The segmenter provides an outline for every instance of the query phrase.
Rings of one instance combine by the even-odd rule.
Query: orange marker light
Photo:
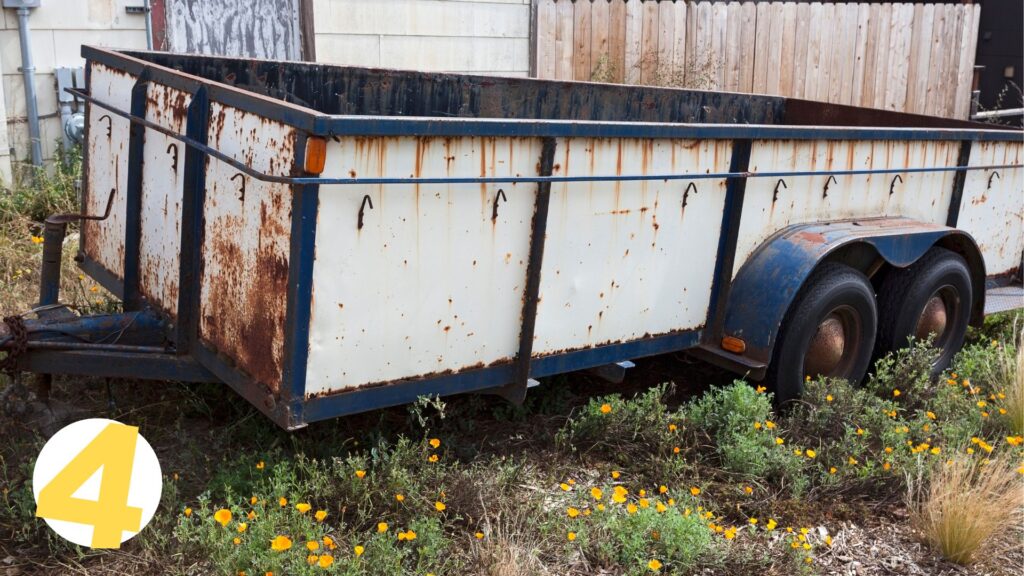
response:
[[[312,136],[307,138],[306,145],[304,166],[305,172],[313,174],[318,174],[322,173],[325,167],[326,153],[326,139]]]
[[[746,343],[741,339],[730,336],[726,336],[722,338],[721,346],[724,350],[738,354],[743,354],[746,349]]]

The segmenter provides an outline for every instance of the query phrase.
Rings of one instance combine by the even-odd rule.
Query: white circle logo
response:
[[[37,506],[36,516],[44,519],[57,534],[76,544],[93,548],[116,548],[143,529],[153,517],[159,504],[162,490],[162,477],[159,462],[151,446],[138,432],[138,428],[107,419],[86,419],[71,424],[58,431],[44,446],[37,459],[33,473],[33,490]]]

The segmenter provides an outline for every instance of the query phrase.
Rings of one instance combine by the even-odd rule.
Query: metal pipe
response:
[[[1010,109],[987,111],[979,112],[973,115],[972,119],[976,120],[981,119],[995,118],[1020,116],[1024,115],[1024,108],[1013,108],[1015,109]]]
[[[152,12],[151,0],[144,0],[145,24],[147,47],[148,50],[153,50],[153,43],[152,20],[151,14]]]
[[[28,20],[31,9],[24,7],[19,7],[17,11],[19,26],[19,36],[22,59],[22,67],[31,150],[32,164],[37,167],[42,166],[43,159],[42,155],[38,108],[37,104],[34,74],[35,70],[32,59],[30,40],[30,32]]]
[[[996,164],[992,165],[838,170],[746,172],[654,174],[644,175],[535,176],[471,177],[443,177],[421,178],[410,177],[378,178],[337,178],[278,176],[261,172],[219,150],[173,131],[160,124],[118,109],[114,106],[79,90],[66,89],[71,93],[130,121],[161,133],[205,154],[230,165],[243,173],[260,181],[298,185],[376,185],[399,184],[471,184],[565,182],[597,182],[722,179],[727,178],[768,178],[814,176],[836,176],[946,172],[958,172],[1021,168],[1024,164]]]

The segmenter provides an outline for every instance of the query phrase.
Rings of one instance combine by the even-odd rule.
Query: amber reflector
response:
[[[319,137],[309,137],[306,142],[305,159],[304,168],[306,173],[317,174],[322,173],[325,167],[326,153],[326,140]]]
[[[745,342],[741,339],[730,336],[725,336],[722,340],[721,345],[724,350],[738,354],[741,354],[745,352],[746,346]]]

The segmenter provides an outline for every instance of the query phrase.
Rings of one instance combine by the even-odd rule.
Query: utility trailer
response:
[[[961,347],[966,327],[990,312],[1024,305],[1020,283],[1024,241],[1024,138],[1018,129],[762,95],[386,70],[82,47],[87,69],[85,159],[81,214],[53,216],[46,222],[40,308],[6,320],[1,341],[11,367],[26,372],[226,383],[283,428],[412,401],[419,396],[489,391],[520,401],[532,379],[590,368],[613,378],[629,359],[684,350],[751,379],[768,381],[781,401],[797,397],[806,374],[863,379],[872,358],[931,333],[943,352],[937,370]],[[81,222],[77,260],[83,271],[123,300],[123,313],[83,317],[59,302],[59,261],[68,223]]]

